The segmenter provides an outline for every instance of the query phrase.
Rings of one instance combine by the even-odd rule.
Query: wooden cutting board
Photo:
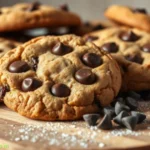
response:
[[[135,131],[131,131],[126,129],[122,129],[117,127],[110,131],[101,131],[103,130],[88,127],[83,121],[67,122],[50,122],[31,120],[27,118],[23,117],[7,108],[3,105],[0,105],[0,150],[8,150],[6,149],[13,150],[43,150],[52,149],[56,150],[65,149],[103,149],[116,150],[116,149],[120,150],[124,149],[129,150],[150,150],[150,102],[142,102],[140,106],[143,106],[139,109],[143,109],[147,115],[147,120],[142,124],[137,126]]]

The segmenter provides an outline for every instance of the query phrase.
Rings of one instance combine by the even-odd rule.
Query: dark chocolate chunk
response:
[[[122,32],[119,36],[120,39],[127,42],[134,42],[138,40],[139,40],[140,37],[133,32],[131,31],[127,31],[129,32]]]
[[[138,13],[147,14],[147,13],[146,9],[142,8],[137,8],[132,10],[134,11],[132,12]]]
[[[111,43],[106,43],[101,46],[101,49],[110,53],[114,53],[118,52],[119,48],[117,44],[114,42],[109,42]]]
[[[144,63],[143,62],[143,58],[139,55],[133,55],[135,54],[131,55],[128,55],[124,57],[129,61],[134,62],[140,64]]]
[[[142,45],[144,46],[140,49],[144,52],[150,53],[150,43],[148,43],[144,45]]]
[[[115,115],[115,109],[113,107],[109,106],[105,107],[104,106],[103,112],[104,110],[104,114],[106,114],[110,116],[110,118],[113,118]]]
[[[90,22],[89,21],[85,21],[87,22],[84,22],[84,26],[89,27],[91,27],[92,26]]]
[[[122,125],[122,118],[129,116],[128,112],[124,111],[122,111],[114,118],[113,119],[114,122],[120,125]]]
[[[71,89],[67,88],[69,87],[64,84],[57,83],[59,84],[54,84],[51,89],[51,93],[55,96],[60,97],[65,97],[69,96],[71,91],[69,90]]]
[[[143,113],[135,111],[131,111],[131,115],[137,117],[137,123],[141,123],[146,119],[146,115]]]
[[[93,26],[92,31],[94,31],[101,30],[105,28],[103,25],[99,24],[95,26]]]
[[[56,55],[64,55],[71,52],[73,49],[71,47],[60,42],[57,42],[52,49],[51,52]]]
[[[150,91],[148,90],[144,91],[140,91],[139,94],[141,95],[141,99],[146,100],[150,100]]]
[[[102,130],[107,130],[112,129],[112,124],[110,116],[107,114],[105,114],[103,118],[100,122],[99,124],[98,122],[97,128],[104,129]]]
[[[22,90],[25,92],[36,90],[38,88],[42,85],[42,82],[41,81],[36,79],[32,77],[27,77],[29,78],[25,78],[22,83]]]
[[[69,11],[69,8],[67,4],[62,4],[61,6],[60,4],[60,9],[64,11]]]
[[[75,74],[75,78],[79,83],[89,85],[89,84],[93,84],[95,82],[96,78],[95,74],[89,69],[86,68],[78,70]]]
[[[133,116],[129,116],[122,118],[122,124],[127,128],[131,130],[134,130],[136,126],[137,122],[137,117]]]
[[[138,94],[138,93],[133,91],[129,91],[127,94],[128,96],[133,98],[137,100],[140,100],[141,98],[140,94]]]
[[[36,71],[38,64],[38,57],[31,57],[31,65],[33,70]]]
[[[86,42],[91,42],[97,40],[99,38],[96,36],[89,36],[91,35],[85,37]]]
[[[128,112],[130,109],[128,106],[119,102],[116,102],[115,108],[115,112],[117,116],[122,110],[123,112],[123,110]]]
[[[100,66],[103,62],[100,56],[94,53],[87,53],[83,55],[82,60],[84,64],[90,67],[94,68]]]
[[[100,117],[100,114],[85,114],[84,116],[83,114],[83,119],[87,122],[89,126],[96,126],[97,125],[97,121]]]
[[[7,91],[8,92],[9,91],[9,87],[5,85],[4,86],[0,86],[0,101],[3,101],[3,99]]]
[[[117,101],[123,104],[125,104],[125,101],[123,97],[119,97],[118,96]]]
[[[24,61],[22,61],[18,60],[20,61],[15,61],[10,64],[8,68],[9,71],[13,73],[20,73],[28,71],[30,68],[30,66]]]
[[[126,99],[126,103],[130,108],[132,110],[136,110],[138,106],[138,104],[137,100],[133,99],[135,98],[127,97]]]
[[[34,2],[30,4],[30,6],[25,10],[31,12],[39,9],[39,6],[42,5],[38,2]]]
[[[5,50],[2,49],[0,49],[0,53],[1,53]]]

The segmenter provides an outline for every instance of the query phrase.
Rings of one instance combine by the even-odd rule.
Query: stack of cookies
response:
[[[0,8],[0,36],[1,34],[0,43],[0,101],[4,102],[6,106],[22,115],[33,119],[48,120],[74,120],[81,119],[84,114],[99,113],[105,107],[109,106],[117,96],[120,91],[138,91],[150,89],[150,68],[149,70],[150,63],[149,59],[150,55],[150,34],[139,29],[149,31],[149,26],[146,11],[142,10],[128,8],[120,6],[112,6],[106,10],[105,15],[110,19],[120,24],[131,26],[125,27],[110,25],[101,22],[96,23],[90,22],[86,23],[82,23],[79,16],[69,11],[68,5],[63,5],[59,8],[56,8],[35,2],[36,3],[27,3],[17,4],[11,7]],[[44,32],[41,36],[34,38],[33,31],[36,29],[36,32],[42,30],[37,28],[44,28]],[[137,25],[135,18],[141,19],[146,18],[141,26]],[[116,9],[120,9],[120,13],[115,15]],[[141,29],[131,28],[130,27],[136,27]],[[12,40],[4,39],[6,37]],[[104,117],[107,119],[110,117]]]

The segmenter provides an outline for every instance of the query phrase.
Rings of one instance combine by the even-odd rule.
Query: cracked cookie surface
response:
[[[150,68],[149,70],[150,62],[150,34],[143,31],[137,30],[139,29],[119,28],[109,28],[111,29],[106,29],[102,31],[99,31],[91,33],[90,34],[85,36],[86,39],[93,39],[92,42],[94,43],[101,49],[111,53],[111,54],[117,61],[121,68],[122,75],[123,77],[122,90],[132,90],[137,91],[142,90],[146,90],[150,88]]]
[[[98,112],[99,110],[97,103],[103,106],[109,105],[115,96],[117,95],[121,85],[121,76],[119,67],[112,57],[104,52],[99,50],[97,46],[89,42],[85,42],[82,38],[74,35],[66,35],[62,36],[47,36],[34,39],[5,54],[0,61],[0,81],[4,88],[7,84],[9,90],[4,92],[3,97],[4,103],[13,110],[21,114],[30,118],[44,120],[74,120],[82,118],[82,114],[89,113]]]
[[[108,7],[105,12],[105,16],[109,19],[123,25],[126,25],[130,27],[138,28],[144,30],[148,32],[150,32],[150,17],[147,11],[145,10],[147,9],[141,8],[133,8],[126,6],[117,5],[113,5],[109,7]]]
[[[55,8],[47,5],[43,5],[38,3],[22,3],[7,7],[1,7],[0,10],[0,22],[2,22],[0,25],[0,30],[1,32],[8,31],[12,31],[23,30],[33,28],[45,27],[68,26],[76,26],[80,25],[81,22],[79,17],[75,14],[67,11]]]

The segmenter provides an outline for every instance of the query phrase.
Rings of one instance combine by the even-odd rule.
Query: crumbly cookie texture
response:
[[[113,5],[109,7],[108,7],[105,12],[105,16],[111,20],[121,24],[124,25],[126,25],[131,27],[138,28],[144,30],[148,32],[150,32],[150,16],[146,13],[148,12],[144,9],[138,8],[133,8],[126,6],[117,5]]]
[[[120,70],[117,64],[111,56],[100,50],[93,44],[89,42],[86,42],[81,38],[74,35],[66,35],[62,36],[47,36],[34,39],[5,54],[0,61],[0,83],[2,84],[1,89],[7,89],[3,94],[4,103],[11,109],[21,114],[30,118],[44,120],[74,120],[82,118],[82,114],[97,112],[99,111],[98,104],[105,106],[110,104],[115,96],[117,95],[121,85],[121,77]]]
[[[1,38],[0,36],[0,57],[2,57],[6,52],[15,48],[21,44],[21,43],[11,40],[5,38]]]
[[[0,10],[0,22],[1,22],[0,26],[0,30],[1,32],[6,31],[12,31],[23,30],[32,28],[47,27],[66,26],[76,26],[80,25],[81,22],[79,16],[76,15],[76,14],[63,10],[51,7],[51,6],[44,5],[37,3],[21,3],[13,6],[7,7],[1,7]]]
[[[86,39],[93,39],[92,42],[93,42],[101,49],[110,52],[112,56],[116,59],[121,68],[123,77],[122,90],[132,90],[137,91],[142,90],[146,90],[150,88],[150,68],[149,70],[150,62],[150,34],[147,33],[143,31],[137,30],[139,29],[121,28],[111,28],[100,31],[99,31],[91,33],[90,34],[85,36]]]

